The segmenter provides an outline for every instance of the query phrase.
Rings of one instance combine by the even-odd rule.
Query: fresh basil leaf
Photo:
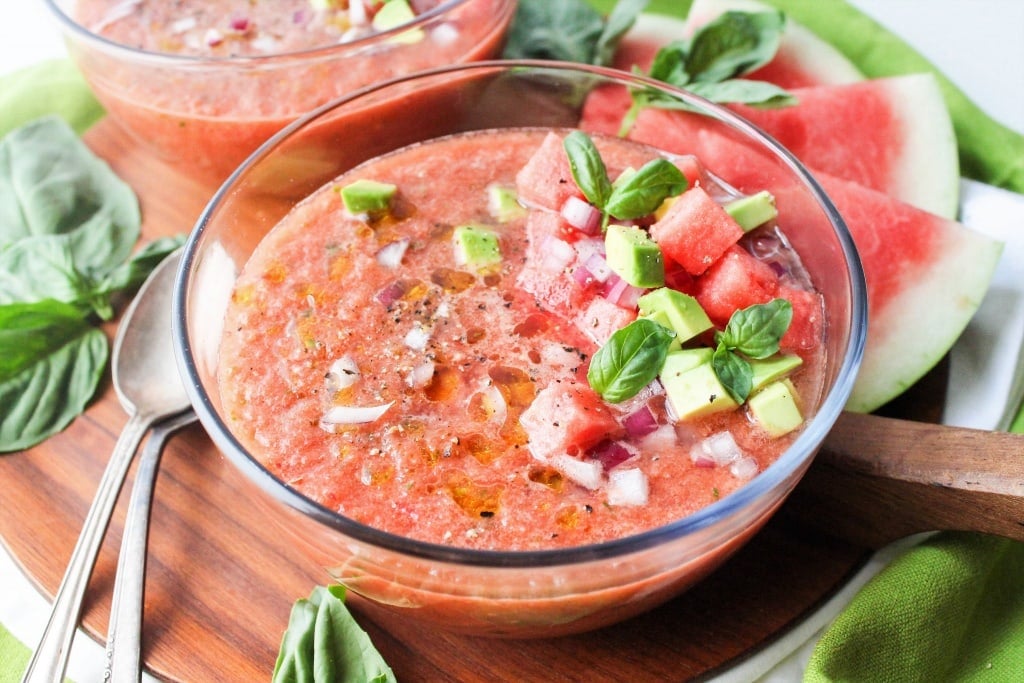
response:
[[[36,235],[67,234],[72,245],[77,270],[91,276],[106,274],[127,258],[140,233],[141,218],[137,200],[132,190],[112,172],[108,165],[91,152],[62,119],[55,117],[45,117],[12,131],[0,141],[0,250],[19,240]]]
[[[31,303],[51,299],[71,304],[84,304],[92,288],[92,282],[76,270],[72,248],[67,234],[59,235],[39,235],[20,239],[0,252],[0,304],[21,303]]]
[[[12,452],[29,448],[65,428],[86,406],[96,390],[109,355],[109,345],[104,333],[84,319],[78,308],[68,304],[48,300],[32,303],[17,303],[0,306],[0,404],[5,408],[0,413],[0,452]]]
[[[697,31],[689,42],[686,57],[687,70],[693,82],[718,82],[742,76],[768,63],[777,52],[785,22],[785,16],[781,11],[751,12],[726,11]]]
[[[563,146],[568,158],[572,175],[576,183],[588,201],[602,211],[613,191],[611,182],[608,177],[607,170],[599,151],[589,136],[581,131],[576,130],[569,133],[563,140]]]
[[[691,81],[686,62],[686,41],[677,40],[669,43],[658,50],[650,66],[648,74],[651,78],[679,87],[684,87]]]
[[[358,625],[344,603],[344,587],[336,586],[316,586],[308,599],[299,599],[293,606],[272,676],[273,683],[394,683],[396,678],[365,632]]]
[[[587,377],[590,386],[608,402],[617,403],[634,396],[657,376],[664,364],[670,344],[675,335],[665,327],[649,319],[638,318],[626,326],[616,331],[592,358]]]
[[[798,101],[794,95],[775,85],[767,82],[742,79],[733,79],[714,83],[706,82],[695,82],[688,85],[687,89],[695,94],[717,103],[739,103],[766,108],[771,108],[796,105]]]
[[[140,287],[152,270],[168,256],[182,245],[185,240],[184,234],[175,236],[158,238],[146,244],[125,263],[121,264],[107,275],[97,286],[98,293],[109,295],[121,291],[133,291]]]
[[[620,185],[615,185],[604,207],[606,212],[618,219],[627,220],[643,217],[655,211],[667,197],[678,195],[686,189],[688,181],[679,168],[666,159],[652,159]]]
[[[583,0],[520,0],[507,39],[503,54],[506,59],[540,59],[590,63],[594,55],[595,47],[604,29],[604,21],[600,13]]]
[[[752,389],[753,371],[748,362],[737,354],[732,352],[724,344],[719,344],[712,357],[712,366],[719,380],[737,404],[742,404],[749,395]]]
[[[716,337],[720,343],[743,354],[749,358],[760,359],[766,358],[778,352],[780,340],[787,330],[792,320],[792,304],[784,298],[777,298],[765,304],[756,304],[734,312],[730,318],[724,331],[717,333]]]
[[[607,65],[611,64],[621,39],[633,26],[637,17],[642,13],[648,4],[649,0],[619,0],[610,13],[604,23],[604,27],[595,45],[590,62],[599,65]]]

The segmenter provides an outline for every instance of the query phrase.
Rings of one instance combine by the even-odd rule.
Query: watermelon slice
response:
[[[864,361],[847,409],[869,413],[907,389],[936,364],[955,342],[984,298],[1003,245],[956,222],[922,210],[874,190],[815,169],[810,169],[836,206],[850,230],[864,266],[869,302],[869,335]],[[809,198],[775,175],[774,164],[722,135],[695,128],[689,113],[649,109],[641,112],[629,137],[676,152],[696,154],[710,170],[746,193],[768,188],[776,196],[780,225],[799,224],[802,215],[815,209],[804,204]],[[795,245],[800,250],[814,245]]]

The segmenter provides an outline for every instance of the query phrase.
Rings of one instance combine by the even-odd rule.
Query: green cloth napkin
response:
[[[11,634],[4,626],[0,623],[0,683],[19,683],[23,670],[27,667],[32,651]]]
[[[0,138],[17,127],[48,114],[55,114],[63,117],[76,132],[82,133],[104,115],[104,110],[92,94],[85,80],[71,61],[66,59],[55,59],[43,62],[0,77]]]

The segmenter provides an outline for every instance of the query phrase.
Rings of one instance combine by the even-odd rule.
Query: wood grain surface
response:
[[[418,628],[415,623],[374,621],[356,609],[356,615],[401,681],[679,681],[703,678],[734,663],[772,641],[831,594],[867,557],[865,546],[826,536],[787,512],[788,503],[748,545],[699,586],[643,616],[592,633],[556,639],[520,641],[474,638]],[[240,475],[219,455],[200,426],[192,426],[172,439],[164,456],[155,494],[147,584],[143,659],[149,672],[169,681],[268,681],[292,603],[329,579],[318,567],[301,564],[283,539],[246,500]],[[56,590],[109,453],[127,418],[110,386],[107,382],[90,408],[63,433],[28,451],[0,456],[3,507],[0,536],[32,581],[51,597]],[[189,230],[212,191],[146,155],[107,120],[88,132],[86,140],[141,197],[145,239]],[[101,643],[105,639],[110,597],[128,492],[125,487],[85,600],[84,629]],[[936,401],[910,397],[907,404],[916,409]],[[929,421],[936,415],[931,407],[918,415]]]

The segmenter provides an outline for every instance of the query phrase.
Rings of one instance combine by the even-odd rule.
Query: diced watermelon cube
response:
[[[526,226],[528,245],[524,257],[524,265],[516,280],[517,286],[533,295],[539,307],[546,311],[556,313],[566,319],[572,319],[592,293],[578,284],[571,271],[577,259],[577,252],[566,240],[566,226],[557,214],[540,211],[531,211]]]
[[[539,391],[533,401],[520,416],[520,423],[529,438],[528,446],[532,454],[543,461],[558,454],[582,455],[587,449],[605,439],[620,434],[622,430],[615,418],[600,398],[588,385],[574,382],[554,382]]]
[[[790,326],[779,343],[783,349],[790,349],[798,352],[810,350],[816,348],[821,342],[823,315],[823,303],[819,294],[810,291],[781,286],[776,295],[789,300],[793,307],[793,316]]]
[[[559,211],[570,196],[584,198],[572,176],[568,158],[564,150],[562,138],[552,131],[545,138],[537,150],[516,176],[516,185],[519,198],[528,205]]]
[[[725,325],[734,311],[754,304],[765,303],[775,298],[779,286],[778,277],[770,266],[754,257],[740,246],[734,245],[696,281],[693,294],[713,322],[719,326]]]
[[[674,200],[661,218],[650,227],[650,235],[658,244],[666,257],[679,264],[692,275],[701,275],[744,235],[744,230],[702,187],[691,187]]]
[[[575,319],[575,324],[582,332],[599,345],[603,345],[614,332],[624,327],[636,318],[636,308],[630,310],[622,307],[603,297],[596,297],[587,304],[585,309],[579,313]]]

